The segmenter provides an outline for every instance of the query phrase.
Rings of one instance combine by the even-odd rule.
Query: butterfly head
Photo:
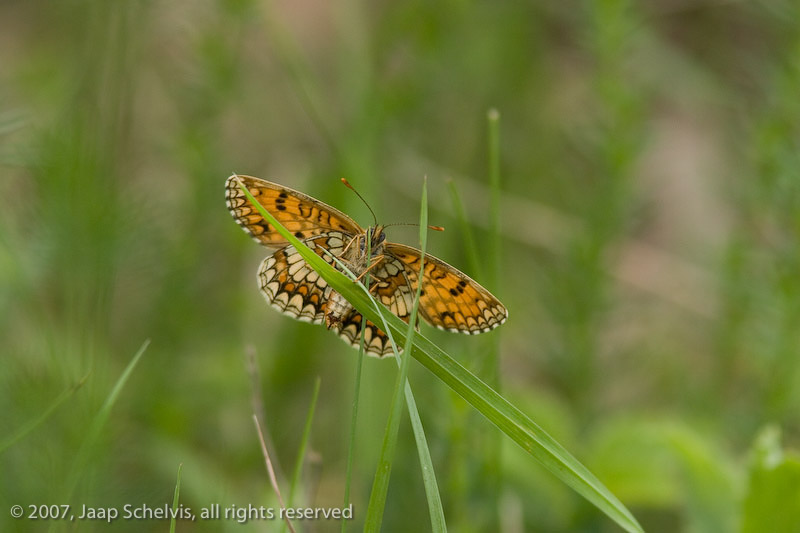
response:
[[[362,238],[359,239],[359,251],[362,256],[366,255],[367,251],[367,242],[369,239],[370,245],[370,252],[373,257],[383,254],[383,250],[385,239],[384,226],[379,225],[367,228],[367,229]]]

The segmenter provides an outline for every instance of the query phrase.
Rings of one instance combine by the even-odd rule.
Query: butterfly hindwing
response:
[[[318,273],[311,268],[293,246],[289,245],[278,250],[262,262],[258,274],[259,287],[269,303],[281,312],[298,320],[319,324],[324,322],[327,305],[332,290]],[[303,241],[327,261],[332,262],[330,256],[322,251],[322,247],[336,256],[344,247],[344,234],[337,232],[331,232]]]
[[[367,354],[381,358],[389,355],[393,355],[394,351],[388,336],[383,331],[370,321],[367,320],[364,335],[364,349]],[[353,309],[344,316],[341,322],[341,326],[338,331],[341,338],[348,344],[357,349],[360,347],[360,339],[361,325],[364,320],[362,316],[357,310]],[[402,347],[398,345],[398,350],[402,352]],[[408,317],[404,320],[408,321]]]
[[[397,259],[386,255],[379,265],[370,271],[370,292],[394,314],[406,322],[410,321],[410,316],[414,295],[405,272],[404,265]],[[370,355],[381,357],[392,355],[394,351],[387,334],[371,322],[367,321],[365,331],[365,352]],[[353,347],[358,348],[360,344],[360,334],[363,317],[358,311],[352,309],[342,318],[338,333],[342,339]],[[398,346],[398,350],[402,351],[402,346]]]
[[[378,266],[371,271],[370,292],[384,305],[388,307],[393,314],[408,322],[413,304],[415,293],[408,278],[404,264],[398,259],[387,254]]]

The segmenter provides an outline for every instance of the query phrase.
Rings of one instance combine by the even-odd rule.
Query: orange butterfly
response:
[[[383,226],[378,225],[364,229],[342,212],[298,191],[254,177],[233,174],[226,182],[226,205],[237,223],[259,243],[277,250],[263,261],[258,272],[259,286],[268,302],[281,312],[298,320],[319,324],[324,323],[350,345],[358,349],[363,317],[346,299],[336,292],[304,261],[300,255],[258,212],[240,188],[237,179],[241,181],[257,201],[285,227],[335,268],[340,269],[324,249],[337,258],[357,276],[370,273],[370,291],[397,316],[408,323],[418,282],[421,252],[411,247],[386,241]],[[506,308],[487,290],[460,271],[427,253],[424,259],[423,281],[418,314],[428,323],[440,329],[471,334],[486,332],[505,322],[508,314]],[[388,336],[371,322],[366,320],[365,352],[378,357],[394,354]],[[367,257],[367,238],[370,242],[371,257]]]

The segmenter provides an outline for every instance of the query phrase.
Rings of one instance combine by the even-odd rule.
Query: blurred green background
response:
[[[66,503],[111,507],[171,504],[178,465],[183,462],[181,502],[195,510],[208,505],[275,505],[252,422],[254,396],[263,411],[282,482],[291,474],[316,377],[321,387],[298,504],[341,506],[356,353],[323,328],[296,322],[269,309],[256,287],[255,271],[266,253],[237,227],[224,206],[223,183],[231,172],[255,175],[304,191],[370,224],[367,208],[337,180],[347,176],[385,222],[415,222],[423,175],[430,181],[430,221],[448,229],[428,236],[428,250],[486,283],[509,307],[510,320],[494,333],[474,338],[422,329],[467,367],[491,382],[583,462],[653,532],[800,531],[800,374],[800,6],[794,1],[403,2],[206,0],[197,2],[77,0],[0,3],[0,437],[7,444],[85,376],[85,383],[34,429],[0,450],[0,530],[107,530],[107,524],[34,522],[10,518],[10,505]],[[543,470],[418,364],[410,370],[452,531],[618,531],[618,527]],[[365,361],[352,496],[356,517],[349,530],[361,529],[396,372],[393,361]],[[430,526],[411,429],[403,422],[383,530],[425,530]],[[488,111],[500,111],[501,255],[496,281],[490,275]],[[118,377],[146,338],[152,341],[123,389],[96,443],[86,452],[87,434]],[[470,264],[447,181],[453,179],[479,245],[481,265]],[[275,522],[180,522],[178,531],[272,531]],[[118,531],[167,531],[167,521],[116,521]],[[416,245],[417,229],[397,227],[389,239]],[[303,531],[339,531],[338,523],[299,523]],[[252,386],[247,353],[258,362],[257,387]],[[485,362],[499,341],[499,372]]]

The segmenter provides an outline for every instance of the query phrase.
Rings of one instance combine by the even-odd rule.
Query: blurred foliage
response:
[[[369,224],[368,210],[337,182],[343,175],[358,187],[384,222],[416,221],[420,180],[429,177],[432,222],[449,230],[429,237],[428,250],[472,274],[446,181],[453,178],[480,248],[487,249],[489,163],[486,110],[500,110],[502,259],[497,292],[510,309],[510,321],[496,332],[475,338],[422,330],[475,370],[500,336],[500,389],[590,468],[632,510],[647,531],[799,531],[800,367],[800,6],[791,0],[755,2],[597,0],[593,2],[351,2],[204,0],[197,2],[70,0],[55,2],[7,0],[0,7],[0,425],[5,443],[87,375],[86,382],[37,427],[0,452],[0,530],[30,531],[31,522],[9,518],[11,504],[63,503],[74,484],[73,506],[171,505],[178,463],[184,463],[180,497],[185,506],[275,505],[251,421],[253,389],[244,353],[256,351],[259,397],[282,480],[288,483],[316,376],[322,386],[298,502],[340,507],[356,353],[322,328],[295,322],[270,310],[256,290],[255,271],[265,253],[235,226],[223,203],[223,181],[232,171],[259,176],[307,192]],[[412,364],[411,378],[439,477],[448,523],[452,531],[612,531],[612,523],[504,441],[493,445],[494,429],[427,373]],[[396,371],[395,364],[368,359],[364,369],[353,494],[356,531],[362,522]],[[402,531],[426,504],[411,431],[403,424],[384,522],[386,531]],[[87,466],[75,479],[76,454],[113,386],[145,339],[152,341],[116,401]],[[179,522],[179,531],[269,530],[270,523]],[[168,522],[117,521],[116,530],[168,529]],[[392,228],[392,240],[414,244],[416,229]],[[338,523],[301,523],[307,531],[336,531]],[[104,523],[81,523],[79,530],[105,529]],[[65,523],[41,523],[56,530],[75,528]]]

